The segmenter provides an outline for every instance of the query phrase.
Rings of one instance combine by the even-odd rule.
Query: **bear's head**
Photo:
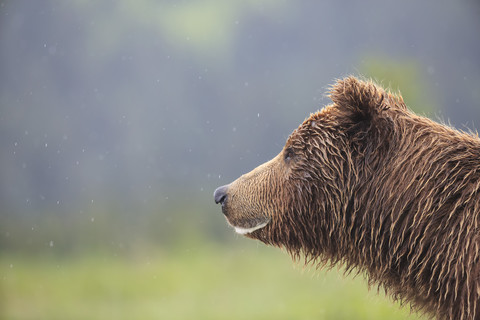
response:
[[[401,299],[442,319],[478,319],[480,259],[478,227],[480,223],[480,141],[478,136],[460,132],[409,112],[401,97],[393,95],[369,81],[360,81],[352,76],[338,81],[330,90],[331,104],[308,118],[289,136],[282,151],[273,159],[214,192],[215,201],[222,204],[222,210],[228,222],[239,233],[266,243],[284,248],[296,258],[304,256],[306,262],[335,264],[341,262],[348,270],[367,271],[370,283],[377,282],[390,292],[395,299]]]
[[[296,255],[302,253],[312,257],[317,257],[320,252],[330,258],[337,256],[337,238],[339,232],[348,232],[348,212],[354,204],[352,198],[359,179],[368,180],[368,175],[375,171],[371,168],[380,164],[375,162],[379,153],[388,152],[390,141],[388,137],[393,131],[393,118],[407,111],[401,98],[392,95],[370,82],[350,77],[338,81],[331,89],[329,96],[333,103],[307,118],[288,138],[282,151],[273,159],[263,164],[229,184],[218,188],[214,193],[215,202],[222,205],[222,210],[229,224],[235,228],[236,232],[272,245],[283,247]]]

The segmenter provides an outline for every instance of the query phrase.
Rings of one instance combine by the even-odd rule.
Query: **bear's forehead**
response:
[[[306,136],[306,131],[304,125],[305,124],[302,124],[296,129],[291,133],[286,142],[285,147],[288,148],[301,148],[305,140]]]
[[[316,112],[311,114],[310,115],[299,127],[294,130],[287,140],[286,147],[293,147],[302,145],[306,141],[308,140],[313,131],[322,130],[322,128],[328,127],[332,119],[335,112],[335,109],[333,105],[329,105]]]
[[[333,105],[329,105],[314,113],[309,114],[311,115],[296,129],[301,133],[305,133],[307,134],[314,130],[320,129],[323,127],[329,126],[330,122],[333,120],[333,116],[335,112],[335,109]]]
[[[338,113],[338,111],[334,104],[331,104],[326,106],[314,113],[310,114],[310,115],[309,119],[308,117],[305,122],[310,121],[320,120],[327,121],[333,117],[336,112]]]

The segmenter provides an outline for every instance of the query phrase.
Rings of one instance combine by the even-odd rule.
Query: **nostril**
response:
[[[214,197],[215,203],[223,203],[226,199],[227,195],[228,185],[227,185],[217,188],[214,192]]]

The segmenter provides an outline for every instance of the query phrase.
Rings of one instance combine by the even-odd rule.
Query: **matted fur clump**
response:
[[[268,244],[284,248],[296,258],[304,256],[307,262],[336,264],[341,262],[350,270],[367,273],[370,283],[375,283],[384,288],[392,297],[441,319],[480,319],[480,140],[477,135],[461,132],[416,115],[408,110],[400,96],[393,95],[372,83],[349,77],[339,81],[331,88],[330,97],[333,103],[306,119],[289,137],[284,148],[275,158],[214,192],[215,201],[222,204],[222,209],[229,223],[240,233]]]

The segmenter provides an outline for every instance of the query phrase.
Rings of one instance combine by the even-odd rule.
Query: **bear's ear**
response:
[[[329,96],[333,102],[337,107],[339,112],[344,116],[348,117],[353,122],[368,122],[374,119],[381,112],[389,108],[389,105],[387,101],[389,96],[381,87],[378,87],[370,81],[363,81],[351,76],[337,81],[335,85],[333,85],[329,92]]]
[[[359,80],[354,77],[348,77],[339,81],[330,89],[330,96],[334,104],[332,112],[335,116],[339,128],[348,138],[352,146],[361,154],[367,154],[373,150],[384,147],[386,148],[389,140],[387,137],[392,133],[393,127],[391,115],[388,109],[402,109],[406,108],[401,97],[392,95],[379,86],[370,81],[363,81]]]

